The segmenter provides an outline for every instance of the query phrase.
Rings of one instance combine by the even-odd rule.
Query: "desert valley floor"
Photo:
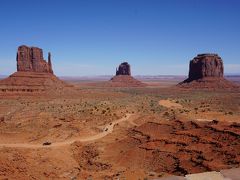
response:
[[[149,86],[138,88],[117,88],[101,86],[101,82],[92,82],[80,81],[68,82],[75,86],[74,90],[69,90],[59,93],[21,93],[23,94],[0,92],[0,179],[85,179],[152,179],[172,175],[182,175],[186,174],[240,167],[240,89],[226,90],[203,90],[183,89],[173,86],[177,81],[163,81],[145,82]]]

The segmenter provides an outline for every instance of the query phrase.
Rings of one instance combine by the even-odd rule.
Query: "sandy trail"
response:
[[[172,100],[166,99],[168,100],[161,100],[159,101],[159,105],[163,106],[167,108],[182,109],[183,107],[181,104],[170,101]],[[199,118],[195,119],[197,121],[209,121],[210,122],[214,120]]]
[[[160,100],[159,103],[159,105],[169,108],[176,108],[179,109],[184,107],[180,104],[173,102],[170,100]]]
[[[202,119],[194,119],[197,121],[210,121],[208,122],[214,121],[209,119],[204,119],[200,118]]]
[[[122,118],[117,120],[110,123],[104,128],[103,132],[100,133],[92,136],[86,137],[79,137],[75,138],[60,142],[56,142],[49,145],[35,144],[27,143],[23,143],[5,144],[0,144],[0,148],[5,147],[22,148],[42,148],[59,147],[69,145],[70,145],[77,141],[83,142],[94,141],[100,139],[113,132],[114,127],[115,125],[124,121],[128,121],[132,114],[126,114],[126,116]]]

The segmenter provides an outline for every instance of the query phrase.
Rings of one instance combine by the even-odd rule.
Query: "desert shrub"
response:
[[[165,116],[169,116],[169,112],[164,112],[163,116],[164,115]]]
[[[102,110],[102,114],[105,114],[106,112],[106,110]]]
[[[3,122],[4,121],[4,117],[2,117],[4,116],[0,117],[0,122]]]

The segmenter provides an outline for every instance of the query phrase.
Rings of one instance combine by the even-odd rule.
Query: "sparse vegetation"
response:
[[[183,128],[181,121],[198,119],[217,119],[218,123],[212,120],[212,124],[217,125],[224,119],[232,118],[231,120],[238,119],[240,113],[237,108],[239,103],[235,93],[224,97],[222,94],[201,92],[185,93],[179,93],[172,96],[171,91],[155,88],[150,89],[146,88],[136,89],[107,89],[103,88],[99,89],[95,88],[90,90],[87,88],[82,88],[80,95],[74,97],[70,96],[59,97],[57,98],[45,97],[41,99],[33,98],[8,99],[0,101],[0,106],[4,107],[0,116],[0,131],[5,132],[11,131],[20,134],[26,129],[30,133],[25,137],[20,137],[32,142],[32,144],[48,140],[51,142],[60,142],[82,136],[95,135],[105,130],[106,124],[110,125],[114,121],[126,116],[127,113],[134,114],[130,122],[114,124],[113,134],[99,143],[93,143],[96,148],[99,148],[99,154],[94,161],[89,162],[96,168],[104,168],[103,172],[108,172],[108,168],[114,171],[111,166],[105,166],[105,159],[101,159],[106,156],[105,151],[108,153],[114,146],[114,150],[111,155],[116,156],[120,154],[123,157],[127,156],[127,159],[132,160],[127,155],[126,149],[121,149],[122,146],[128,145],[132,147],[134,145],[126,143],[125,138],[140,126],[148,122],[157,123],[153,127],[162,122],[171,123],[180,120],[174,128]],[[171,102],[179,104],[179,108],[173,107],[167,108],[159,104],[160,100],[170,98]],[[152,141],[151,136],[139,134],[137,137],[142,137],[141,142],[145,141]],[[155,175],[147,173],[146,176],[153,177],[161,177],[161,173]],[[80,143],[76,148],[80,150],[86,145]],[[197,128],[199,124],[193,121],[192,126]],[[196,143],[197,137],[182,137],[185,138],[191,138]],[[16,141],[24,141],[17,137],[16,137]],[[93,167],[91,171],[94,175],[95,171]],[[187,145],[179,144],[178,146],[183,147]],[[140,143],[137,139],[133,143]],[[165,126],[164,131],[170,126]],[[40,155],[45,158],[45,153]],[[159,142],[155,142],[157,147]],[[116,145],[121,146],[116,149]],[[48,159],[46,163],[51,163]],[[233,128],[238,125],[232,125]],[[85,89],[88,93],[84,93]],[[87,94],[91,91],[91,95]]]

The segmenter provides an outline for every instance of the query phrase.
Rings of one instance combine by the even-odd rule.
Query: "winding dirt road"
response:
[[[83,142],[94,141],[100,139],[113,132],[114,127],[115,125],[124,121],[128,121],[132,114],[126,114],[126,116],[122,118],[112,122],[105,127],[103,131],[103,132],[100,133],[92,136],[86,137],[81,137],[75,138],[60,142],[56,142],[49,145],[38,144],[24,143],[5,144],[0,144],[0,148],[6,147],[19,148],[34,148],[32,149],[38,148],[42,148],[59,147],[69,145],[70,145],[77,141]]]

